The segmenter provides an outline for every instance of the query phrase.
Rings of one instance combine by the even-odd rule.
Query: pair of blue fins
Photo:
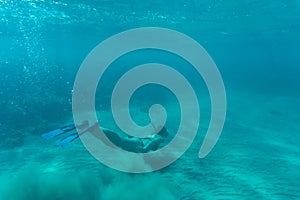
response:
[[[83,122],[77,126],[77,128],[84,129],[79,133],[77,133],[77,132],[70,135],[69,135],[55,144],[58,146],[64,147],[66,146],[70,143],[76,139],[82,134],[88,131],[89,131],[89,125],[87,121],[85,121]],[[70,132],[77,129],[76,128],[75,124],[71,124],[71,125],[64,126],[41,135],[43,139],[50,140],[56,137],[69,132]]]

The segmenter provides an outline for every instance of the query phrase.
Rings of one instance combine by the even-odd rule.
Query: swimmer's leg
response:
[[[118,146],[122,145],[122,141],[124,141],[124,139],[121,135],[117,133],[107,129],[103,129],[103,131],[105,135],[110,141],[111,142],[116,145]]]

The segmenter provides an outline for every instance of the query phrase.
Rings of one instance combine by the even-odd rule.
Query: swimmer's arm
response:
[[[147,152],[152,151],[150,150],[154,151],[157,150],[160,144],[164,142],[164,139],[161,137],[157,137],[153,139],[148,142],[143,148],[144,151]]]

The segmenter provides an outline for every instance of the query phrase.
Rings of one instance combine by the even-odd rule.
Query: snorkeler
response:
[[[151,151],[156,151],[165,140],[169,134],[165,127],[160,127],[160,131],[153,135],[143,138],[136,137],[130,136],[124,133],[117,133],[111,130],[101,127],[105,135],[109,140],[111,142],[115,145],[123,149],[124,150],[136,153],[145,153]],[[78,133],[72,134],[68,136],[64,139],[58,142],[56,145],[64,147],[77,138],[81,135],[87,132],[92,132],[99,127],[99,123],[96,123],[91,126],[87,123],[89,122],[85,121],[77,126],[78,129],[83,129]],[[74,124],[65,126],[41,135],[43,138],[49,140],[55,137],[60,135],[71,131],[76,129],[76,126]],[[153,126],[154,130],[159,130]],[[103,140],[106,138],[99,137]]]

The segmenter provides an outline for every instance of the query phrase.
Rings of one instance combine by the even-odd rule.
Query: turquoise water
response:
[[[242,2],[230,0],[168,1],[112,1],[108,0],[92,1],[45,1],[22,0],[18,1],[0,0],[0,103],[1,107],[0,126],[0,199],[8,200],[39,199],[101,199],[108,200],[123,199],[127,200],[146,199],[300,199],[300,127],[299,123],[300,99],[300,4],[300,0],[278,1],[246,1]],[[180,71],[192,84],[200,100],[201,112],[200,126],[197,136],[188,151],[178,160],[166,168],[147,174],[129,174],[116,171],[100,163],[89,154],[79,140],[75,141],[66,148],[55,147],[55,141],[45,141],[39,136],[45,132],[72,122],[72,90],[77,71],[84,59],[92,49],[102,41],[115,34],[130,29],[151,26],[162,27],[179,31],[193,38],[203,46],[214,60],[223,78],[227,96],[227,114],[224,128],[217,144],[211,153],[203,159],[198,159],[198,151],[209,124],[211,103],[205,84],[199,75],[195,74],[190,65],[175,55],[153,50],[134,52],[115,61],[104,78],[105,84],[97,89],[96,106],[99,117],[110,128],[117,130],[110,113],[109,95],[118,79],[127,70],[139,64],[150,62],[164,63]],[[149,118],[147,112],[150,105],[157,102],[165,105],[169,116],[166,126],[173,136],[179,125],[178,102],[170,92],[156,86],[151,86],[139,89],[132,98],[131,110],[137,121],[142,124],[149,123]]]

